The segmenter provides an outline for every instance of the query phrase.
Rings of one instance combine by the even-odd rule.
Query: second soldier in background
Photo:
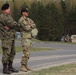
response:
[[[20,70],[23,71],[27,72],[28,71],[33,71],[27,66],[28,64],[28,60],[30,56],[30,51],[29,53],[31,43],[31,39],[36,36],[38,32],[36,28],[36,26],[33,20],[29,18],[28,17],[29,12],[27,8],[22,8],[21,11],[22,16],[19,20],[19,24],[22,26],[21,29],[21,35],[22,39],[21,40],[22,42],[23,54],[21,61],[21,66]],[[35,36],[34,33],[33,32],[35,32]]]

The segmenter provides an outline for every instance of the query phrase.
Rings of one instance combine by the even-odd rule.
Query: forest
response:
[[[12,9],[12,15],[15,20],[18,21],[21,16],[20,10],[22,7],[26,7],[29,8],[29,16],[32,20],[33,19],[37,26],[39,32],[38,33],[37,39],[41,40],[52,41],[60,41],[62,36],[70,35],[68,36],[75,35],[76,33],[76,6],[74,2],[74,5],[70,5],[69,3],[71,2],[67,3],[66,1],[60,0],[59,4],[58,6],[56,2],[49,2],[46,4],[42,3],[44,2],[39,1],[33,2],[30,4],[29,5],[26,1],[24,2],[19,6],[17,5],[20,5],[16,3],[18,2],[13,2]]]

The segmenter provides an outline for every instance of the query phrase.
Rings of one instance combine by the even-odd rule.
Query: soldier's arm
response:
[[[32,19],[28,18],[28,22],[29,20],[30,25],[32,28],[36,28],[36,25]]]
[[[0,14],[0,27],[5,29],[8,30],[9,30],[9,27],[7,22],[8,20],[7,21],[5,16],[1,16]]]
[[[9,27],[6,25],[0,20],[0,28],[6,28],[4,29],[9,30]]]
[[[13,19],[10,15],[8,20],[8,18],[6,18],[7,24],[10,28],[11,27],[19,26],[19,24],[15,21]]]
[[[15,21],[13,19],[10,15],[9,17],[9,21],[7,18],[7,24],[9,28],[14,28],[15,30],[20,32],[20,24],[19,24]]]
[[[25,22],[27,21],[23,20],[19,20],[19,24],[20,24],[22,29],[26,31],[31,31],[32,29],[30,25]]]

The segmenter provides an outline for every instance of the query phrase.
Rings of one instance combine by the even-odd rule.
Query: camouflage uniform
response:
[[[9,63],[10,60],[12,63],[16,52],[15,51],[15,29],[13,27],[17,26],[18,24],[14,21],[10,15],[6,15],[2,14],[0,16],[0,27],[1,25],[0,29],[0,33],[2,44],[3,55],[2,56],[2,63]],[[4,26],[6,26],[10,29],[5,29]]]
[[[25,65],[26,67],[27,65],[28,59],[30,58],[30,54],[29,49],[30,51],[31,42],[32,34],[31,33],[32,29],[36,28],[36,26],[34,22],[29,18],[24,17],[22,16],[19,20],[19,25],[20,23],[22,27],[21,28],[21,35],[22,39],[21,40],[22,42],[23,54],[21,61],[21,64]]]
[[[2,58],[3,72],[5,74],[11,74],[13,72],[18,72],[18,69],[17,71],[14,67],[13,69],[13,60],[15,56],[15,29],[13,29],[17,26],[18,27],[17,21],[16,23],[9,14],[10,14],[10,7],[8,3],[6,3],[2,5],[1,9],[3,13],[3,14],[0,15],[0,36],[2,43],[2,49],[3,53]]]

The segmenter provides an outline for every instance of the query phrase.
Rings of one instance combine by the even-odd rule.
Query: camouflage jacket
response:
[[[32,29],[36,28],[36,25],[33,20],[27,17],[27,18],[22,16],[19,20],[19,24],[21,25],[21,30],[20,28],[21,32],[22,38],[32,38],[32,37],[31,33]]]
[[[9,39],[14,40],[15,38],[15,32],[16,32],[14,28],[16,26],[18,26],[18,23],[15,21],[13,19],[10,15],[6,15],[2,14],[0,16],[0,38],[3,39]],[[6,25],[8,28],[7,30],[5,27]]]

